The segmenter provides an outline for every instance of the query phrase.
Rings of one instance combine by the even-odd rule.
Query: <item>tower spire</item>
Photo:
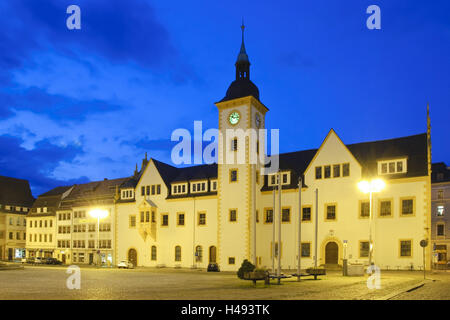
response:
[[[244,33],[245,27],[243,19],[242,22],[241,28],[242,32],[242,40],[239,54],[238,55],[237,60],[235,64],[236,68],[236,80],[243,79],[250,79],[249,75],[250,71],[250,64],[248,56],[246,52],[244,38]]]

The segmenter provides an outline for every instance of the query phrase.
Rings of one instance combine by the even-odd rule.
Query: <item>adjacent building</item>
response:
[[[39,257],[44,258],[53,257],[56,249],[57,221],[56,216],[56,211],[59,210],[62,200],[67,197],[73,188],[74,187],[58,187],[38,196],[27,216],[27,237],[26,241],[27,257]]]
[[[10,177],[0,176],[0,260],[19,260],[25,257],[26,237],[26,218],[29,211],[33,204],[34,199],[31,193],[29,181]]]
[[[438,269],[447,268],[449,267],[449,261],[448,250],[450,247],[450,220],[449,216],[450,210],[450,168],[446,164],[441,162],[432,164],[432,225],[431,229],[433,249],[433,259],[434,267]]]
[[[56,210],[55,225],[55,242],[56,248],[53,256],[64,263],[73,264],[93,264],[112,265],[118,264],[114,259],[114,251],[116,247],[115,236],[117,226],[116,215],[116,208],[115,199],[119,199],[118,187],[130,179],[128,178],[117,179],[98,181],[73,186],[67,196],[61,199],[60,207]],[[104,212],[106,217],[99,219],[92,216],[94,212]]]

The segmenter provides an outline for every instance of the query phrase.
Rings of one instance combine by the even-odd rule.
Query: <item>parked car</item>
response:
[[[219,267],[217,263],[209,263],[207,269],[208,272],[218,272],[220,271]]]
[[[134,264],[132,262],[125,260],[123,260],[119,262],[117,266],[119,268],[123,268],[130,269],[134,268]]]
[[[44,259],[45,264],[56,265],[61,265],[62,263],[63,262],[58,260],[58,259],[51,257]]]
[[[43,264],[43,258],[39,257],[37,257],[34,259],[34,263],[32,264]]]

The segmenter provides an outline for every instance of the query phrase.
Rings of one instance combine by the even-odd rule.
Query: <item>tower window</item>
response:
[[[238,147],[238,140],[237,138],[233,138],[232,140],[231,147],[231,151],[237,151]]]
[[[229,212],[229,221],[232,222],[236,222],[237,220],[237,210],[235,209],[231,209]]]
[[[234,169],[230,170],[230,182],[237,182],[238,176],[237,177],[238,172],[237,169]]]

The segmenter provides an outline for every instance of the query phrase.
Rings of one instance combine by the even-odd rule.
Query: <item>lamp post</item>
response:
[[[358,187],[360,191],[366,194],[369,193],[369,266],[373,265],[372,264],[373,252],[372,235],[372,228],[373,214],[372,210],[373,202],[373,193],[382,191],[385,187],[385,182],[381,179],[374,179],[370,181],[364,180],[359,182]]]
[[[99,240],[99,229],[100,219],[103,219],[107,217],[109,213],[107,210],[99,209],[94,209],[90,211],[89,210],[89,215],[94,218],[97,218],[97,243],[96,247],[97,251],[97,267],[99,264],[100,251]]]

